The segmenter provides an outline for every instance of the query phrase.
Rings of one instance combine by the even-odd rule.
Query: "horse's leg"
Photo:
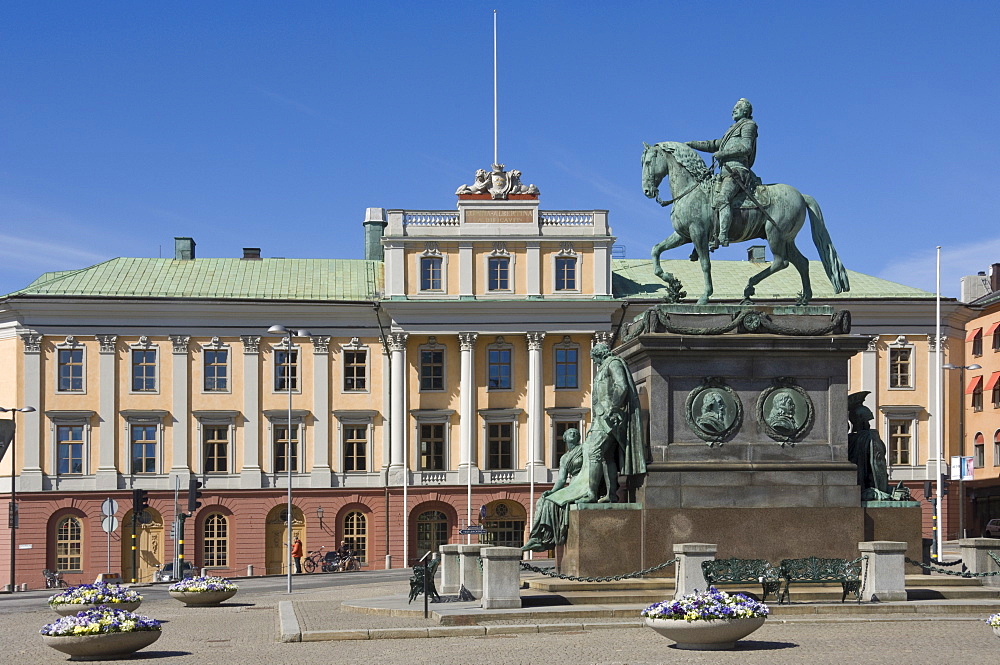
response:
[[[767,277],[787,267],[789,262],[786,256],[788,252],[787,247],[788,243],[782,238],[779,230],[768,222],[766,234],[769,245],[773,255],[773,259],[770,265],[750,278],[744,292],[744,301],[740,304],[750,304],[755,291],[755,286]]]
[[[703,272],[704,282],[704,290],[702,295],[698,299],[697,304],[707,304],[710,297],[714,292],[711,270],[711,262],[709,244],[709,233],[708,229],[697,229],[692,234],[692,241],[695,248],[694,252],[697,256],[701,268]]]
[[[796,268],[800,276],[802,284],[802,291],[797,301],[796,305],[806,305],[812,300],[812,294],[809,273],[809,263],[807,258],[802,254],[792,240],[786,243],[788,259],[792,265]]]
[[[663,252],[680,246],[689,241],[675,231],[671,235],[661,242],[653,246],[651,253],[654,270],[655,275],[665,281],[673,277],[672,274],[664,272],[661,265],[660,257]]]

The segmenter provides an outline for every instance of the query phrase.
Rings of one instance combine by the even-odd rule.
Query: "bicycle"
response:
[[[62,574],[45,568],[42,572],[45,579],[45,588],[49,589],[52,588],[60,588],[65,587],[68,585],[63,578]]]
[[[336,570],[343,572],[355,571],[360,570],[361,567],[358,559],[352,552],[346,556],[341,556],[339,565]]]
[[[333,572],[339,570],[340,562],[340,558],[337,552],[333,551],[323,552],[326,546],[320,546],[317,550],[309,551],[308,556],[304,558],[302,565],[306,573],[313,573],[319,568],[321,572]]]

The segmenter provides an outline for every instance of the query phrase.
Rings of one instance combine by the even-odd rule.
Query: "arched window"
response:
[[[82,527],[79,519],[69,515],[58,522],[56,530],[56,567],[58,571],[82,571]]]
[[[479,541],[493,546],[516,547],[520,548],[524,543],[524,533],[526,521],[526,511],[519,503],[511,501],[494,501],[485,506],[485,513],[481,518],[481,523],[488,533]]]
[[[366,517],[362,512],[356,511],[351,511],[344,517],[343,532],[343,539],[349,548],[354,551],[355,555],[362,564],[367,562],[367,522]]]
[[[974,468],[983,468],[985,465],[985,442],[983,434],[981,432],[977,432],[974,438],[974,446],[973,450],[974,464]]]
[[[993,456],[993,466],[1000,466],[1000,430],[997,430],[994,435]]]
[[[417,519],[417,550],[416,555],[418,559],[429,551],[436,551],[440,545],[447,544],[449,527],[446,515],[439,511],[431,511],[422,512]]]
[[[228,522],[224,515],[215,513],[208,516],[205,520],[203,526],[203,544],[202,567],[228,567]]]

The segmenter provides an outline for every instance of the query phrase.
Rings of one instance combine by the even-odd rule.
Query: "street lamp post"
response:
[[[11,497],[9,511],[10,549],[10,578],[9,583],[11,594],[16,590],[16,529],[18,525],[18,514],[15,477],[16,470],[14,425],[13,424],[14,418],[13,413],[18,412],[26,413],[37,411],[31,406],[16,408],[10,408],[0,407],[0,412],[12,412],[11,421],[12,425],[11,440],[9,448],[11,457],[11,472],[10,476],[11,486]]]
[[[949,363],[942,365],[942,369],[960,371],[960,376],[961,404],[959,412],[959,456],[962,461],[958,478],[959,502],[959,537],[965,537],[965,507],[966,499],[964,485],[964,460],[965,446],[964,415],[965,407],[964,396],[965,370],[976,370],[981,369],[981,365],[977,364],[965,365],[956,365]]]
[[[286,337],[288,354],[285,366],[285,384],[288,395],[288,420],[286,436],[285,462],[287,477],[287,511],[286,521],[287,551],[286,555],[287,577],[287,593],[292,594],[292,569],[291,564],[293,511],[292,496],[292,466],[291,462],[292,404],[291,357],[293,335],[304,337],[310,336],[309,330],[293,330],[281,325],[272,325],[267,332],[273,334],[280,334]],[[296,441],[301,440],[301,436],[297,434]],[[274,369],[277,373],[277,364]]]

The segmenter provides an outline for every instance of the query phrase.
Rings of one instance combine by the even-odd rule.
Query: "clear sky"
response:
[[[44,271],[79,268],[117,256],[173,256],[173,236],[194,236],[200,257],[239,257],[244,246],[261,247],[265,257],[362,258],[365,208],[455,209],[454,190],[493,162],[493,5],[469,2],[70,2],[5,0],[0,15],[0,294],[22,287]],[[943,292],[956,297],[959,278],[1000,262],[999,153],[1000,2],[713,2],[526,2],[507,0],[499,9],[499,160],[541,189],[541,209],[609,209],[613,229],[629,258],[646,258],[650,247],[670,233],[668,212],[641,194],[641,142],[720,138],[738,97],[750,98],[760,130],[756,170],[765,181],[788,183],[817,198],[846,267],[934,291],[935,246],[943,246]],[[715,253],[718,258],[745,259],[744,244]],[[810,259],[818,256],[806,232],[799,245]],[[678,248],[663,258],[685,258],[691,248]]]

